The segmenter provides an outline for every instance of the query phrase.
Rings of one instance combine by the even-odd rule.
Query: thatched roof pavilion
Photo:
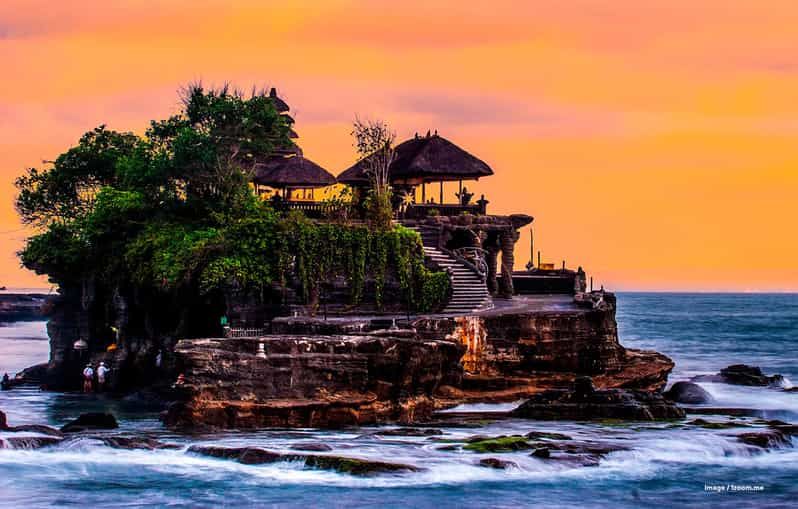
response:
[[[390,168],[390,178],[392,183],[414,185],[430,182],[476,180],[481,177],[493,175],[493,170],[484,162],[448,140],[436,134],[423,137],[417,136],[401,143],[395,147],[395,159]],[[367,185],[370,180],[366,173],[366,162],[362,160],[338,175],[338,182],[351,185]]]
[[[256,184],[282,189],[291,188],[312,188],[323,187],[335,184],[336,180],[332,174],[317,164],[300,155],[274,157],[263,163],[256,165],[256,174],[252,181]]]
[[[272,87],[269,93],[269,97],[273,105],[278,113],[287,113],[290,109],[287,103],[277,95],[276,89]]]

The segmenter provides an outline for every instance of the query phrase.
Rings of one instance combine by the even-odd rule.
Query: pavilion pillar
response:
[[[421,199],[422,204],[425,204],[426,202],[426,185],[425,181],[422,181],[422,201]]]
[[[501,297],[507,298],[511,298],[514,292],[512,277],[512,273],[514,264],[514,246],[519,237],[518,232],[512,228],[501,232],[499,239],[502,257],[501,276],[499,280],[498,290]]]
[[[490,246],[486,250],[487,279],[486,284],[491,295],[495,295],[498,291],[497,274],[498,254],[500,250],[498,247]]]
[[[439,203],[442,205],[444,202],[444,184],[442,180],[440,182],[440,192]]]

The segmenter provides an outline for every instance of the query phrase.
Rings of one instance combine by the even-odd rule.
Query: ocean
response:
[[[0,507],[97,507],[101,506],[244,507],[569,507],[742,507],[761,508],[794,506],[798,491],[798,449],[784,448],[762,452],[738,442],[734,435],[751,428],[711,429],[667,423],[640,423],[621,425],[502,420],[477,429],[443,428],[444,438],[551,431],[627,447],[610,454],[594,467],[574,467],[529,457],[528,452],[481,455],[464,451],[439,451],[440,443],[421,437],[380,437],[371,433],[377,428],[340,431],[280,430],[185,436],[164,430],[155,413],[141,411],[130,404],[101,396],[43,393],[31,388],[0,392],[0,407],[8,416],[9,424],[40,423],[59,425],[87,410],[111,410],[120,420],[119,433],[141,434],[183,446],[180,450],[115,450],[86,438],[48,449],[34,450],[0,449]],[[623,346],[658,350],[676,361],[670,382],[716,371],[735,362],[759,366],[767,373],[784,374],[786,386],[798,381],[798,295],[619,293],[618,321]],[[342,455],[414,464],[425,469],[417,473],[360,478],[328,471],[305,469],[301,463],[286,462],[255,466],[187,454],[185,448],[193,444],[252,445],[281,451],[302,441],[325,442]],[[766,418],[798,423],[798,394],[777,389],[701,383],[717,400],[716,406],[758,408]],[[0,325],[0,372],[13,372],[47,359],[48,345],[43,322]],[[477,459],[491,455],[514,461],[517,467],[499,471],[475,465]],[[507,410],[512,405],[479,405],[480,409]]]

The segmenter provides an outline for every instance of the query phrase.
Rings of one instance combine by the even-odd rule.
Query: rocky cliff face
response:
[[[185,379],[181,389],[183,400],[170,407],[166,421],[172,427],[197,427],[244,428],[269,426],[336,427],[390,421],[406,423],[428,419],[434,409],[433,394],[444,377],[455,377],[460,370],[461,346],[449,341],[424,340],[408,337],[364,335],[320,336],[272,335],[258,338],[182,340],[175,347]]]
[[[568,387],[577,376],[590,375],[599,389],[619,388],[658,392],[662,390],[674,365],[669,358],[659,353],[626,349],[619,343],[615,315],[616,303],[614,295],[602,292],[579,296],[575,303],[564,302],[553,306],[536,306],[539,300],[532,300],[526,308],[496,311],[476,316],[422,320],[416,323],[421,337],[441,337],[458,342],[467,348],[462,360],[465,374],[460,385],[445,385],[438,391],[439,403],[445,405],[465,401],[510,401],[537,393],[545,389]]]
[[[174,350],[185,382],[181,387],[183,399],[169,410],[167,425],[183,428],[202,426],[233,428],[276,426],[334,427],[385,422],[408,423],[430,419],[434,409],[464,402],[489,401],[511,401],[553,389],[569,390],[577,376],[590,376],[598,389],[632,389],[659,393],[674,363],[659,353],[628,350],[619,345],[615,320],[615,300],[611,294],[597,294],[575,304],[565,299],[561,305],[539,308],[529,305],[468,317],[431,317],[414,321],[414,330],[368,332],[368,321],[331,321],[292,319],[279,321],[275,329],[282,333],[255,338],[182,340]]]

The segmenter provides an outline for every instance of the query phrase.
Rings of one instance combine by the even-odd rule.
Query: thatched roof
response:
[[[322,167],[300,155],[274,157],[265,162],[256,166],[256,174],[253,180],[255,183],[277,188],[294,187],[322,187],[335,184],[336,180],[334,176]]]
[[[405,141],[395,147],[395,159],[390,168],[390,178],[392,182],[405,182],[470,180],[492,175],[493,171],[486,163],[441,136],[436,134],[431,136],[413,138]],[[338,176],[338,182],[353,185],[363,185],[369,182],[365,161],[361,160]]]
[[[271,99],[272,103],[275,108],[279,113],[283,113],[288,112],[290,108],[286,102],[278,96],[275,88],[270,88],[269,98]]]

